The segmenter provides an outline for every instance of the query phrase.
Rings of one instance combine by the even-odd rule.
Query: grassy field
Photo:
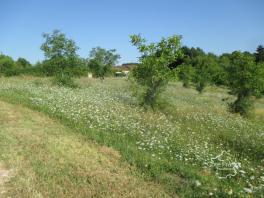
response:
[[[210,87],[202,94],[198,94],[194,89],[183,89],[180,83],[170,83],[167,89],[160,99],[158,111],[146,110],[138,105],[137,100],[130,94],[128,81],[124,79],[107,79],[103,81],[83,78],[79,80],[80,89],[72,89],[53,86],[50,79],[38,78],[0,78],[0,98],[11,103],[20,104],[45,113],[75,131],[71,136],[76,138],[81,136],[84,142],[94,141],[103,146],[108,146],[120,153],[120,160],[135,168],[136,179],[142,177],[146,182],[151,181],[160,187],[155,191],[149,190],[166,196],[165,192],[172,197],[178,196],[183,197],[263,197],[264,191],[264,128],[263,120],[264,104],[261,98],[256,104],[256,117],[249,119],[242,118],[238,115],[230,114],[227,110],[227,103],[235,99],[222,88]],[[70,172],[66,163],[64,173]],[[44,138],[52,134],[43,132]],[[138,190],[143,195],[150,192]],[[148,197],[154,197],[158,194],[149,194]],[[67,151],[67,147],[63,147],[61,151]],[[85,156],[86,150],[79,157]],[[123,185],[124,191],[129,187]],[[85,170],[91,168],[84,165]],[[76,185],[76,192],[80,187],[80,186]],[[40,145],[43,141],[39,136]]]

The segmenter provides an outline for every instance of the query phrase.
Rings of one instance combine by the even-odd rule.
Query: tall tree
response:
[[[43,63],[43,68],[45,71],[47,75],[53,75],[58,72],[63,72],[66,68],[70,67],[74,67],[78,66],[78,56],[76,53],[79,48],[76,46],[75,42],[71,39],[66,38],[65,34],[62,33],[58,30],[54,30],[51,34],[45,33],[43,35],[43,39],[44,37],[45,41],[41,46],[41,50],[43,50],[46,59]]]

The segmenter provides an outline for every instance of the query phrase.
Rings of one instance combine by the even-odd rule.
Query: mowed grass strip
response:
[[[5,167],[5,171],[10,171],[9,178],[1,187],[0,197],[100,197],[167,197],[167,195],[159,185],[152,182],[144,181],[134,170],[134,168],[120,161],[120,156],[118,152],[108,147],[100,146],[89,140],[84,136],[74,132],[42,114],[17,105],[13,105],[0,101],[0,159],[1,167]]]

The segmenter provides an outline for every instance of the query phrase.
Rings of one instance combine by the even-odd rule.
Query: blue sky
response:
[[[157,41],[162,37],[166,37],[174,34],[183,35],[182,44],[187,46],[200,47],[207,52],[212,52],[218,54],[225,52],[231,52],[235,50],[248,51],[253,52],[258,44],[264,44],[264,0],[92,0],[0,0],[0,52],[11,56],[16,59],[19,57],[23,57],[29,60],[33,63],[44,58],[40,46],[43,41],[41,34],[44,32],[50,33],[53,29],[58,29],[65,33],[69,38],[75,40],[80,49],[78,52],[81,57],[87,57],[92,47],[100,46],[109,49],[115,48],[122,57],[120,63],[137,61],[138,54],[136,49],[129,43],[129,35],[136,33],[140,33],[150,41]]]

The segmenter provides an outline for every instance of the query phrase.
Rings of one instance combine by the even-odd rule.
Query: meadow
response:
[[[137,99],[131,94],[129,81],[125,78],[106,78],[105,80],[82,78],[78,80],[80,87],[76,89],[54,86],[49,78],[25,77],[13,77],[11,78],[0,78],[0,99],[9,103],[20,104],[46,114],[101,145],[107,146],[119,152],[123,161],[136,168],[136,170],[146,181],[150,181],[162,186],[166,193],[172,197],[252,197],[263,197],[264,188],[264,101],[260,98],[256,103],[256,117],[247,119],[227,111],[227,104],[235,99],[228,94],[228,89],[217,87],[207,87],[204,93],[200,94],[193,89],[186,89],[178,82],[170,82],[167,88],[159,99],[156,111],[144,108],[139,105]]]

